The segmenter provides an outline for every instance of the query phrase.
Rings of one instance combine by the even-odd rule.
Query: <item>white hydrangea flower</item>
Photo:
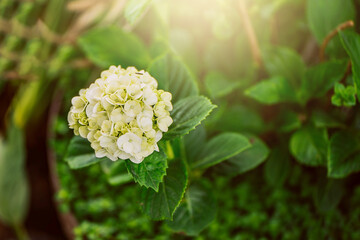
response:
[[[73,129],[75,134],[88,139],[98,158],[107,157],[114,161],[121,159],[129,159],[135,163],[141,163],[144,159],[155,151],[159,151],[158,143],[161,139],[163,134],[173,122],[169,112],[173,107],[171,102],[172,94],[161,90],[157,90],[158,83],[151,75],[143,70],[139,71],[133,67],[124,68],[112,66],[109,69],[102,72],[100,77],[86,89],[80,89],[79,96],[75,96],[71,101],[72,105],[68,114],[68,119],[69,127]]]

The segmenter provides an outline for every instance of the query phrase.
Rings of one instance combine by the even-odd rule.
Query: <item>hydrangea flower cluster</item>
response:
[[[72,100],[72,106],[69,112],[68,117],[69,127],[73,129],[75,134],[87,139],[91,142],[91,146],[95,151],[96,157],[100,158],[105,156],[114,161],[118,159],[129,159],[135,163],[140,163],[146,157],[155,151],[159,151],[157,143],[162,137],[163,132],[167,132],[169,127],[173,121],[168,112],[172,110],[171,93],[161,90],[157,90],[158,82],[148,73],[143,70],[139,71],[133,67],[129,67],[126,69],[120,67],[112,66],[107,70],[103,71],[100,77],[86,89],[80,89],[79,96],[75,96]]]

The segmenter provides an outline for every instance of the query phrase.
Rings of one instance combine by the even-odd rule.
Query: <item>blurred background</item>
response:
[[[0,232],[0,239],[64,239],[68,238],[89,239],[186,239],[182,234],[175,235],[165,226],[158,222],[150,222],[135,205],[127,201],[137,197],[127,179],[116,180],[105,166],[93,166],[87,169],[75,171],[69,169],[62,159],[71,134],[67,126],[66,116],[72,96],[95,80],[101,71],[111,65],[135,66],[139,69],[146,69],[150,62],[170,50],[178,55],[198,81],[201,92],[210,97],[219,107],[205,125],[211,131],[237,131],[255,134],[271,147],[277,144],[270,161],[267,152],[258,157],[258,165],[267,159],[266,164],[235,178],[219,177],[213,172],[207,173],[218,189],[224,189],[218,197],[221,211],[216,220],[197,239],[267,239],[359,239],[360,188],[356,187],[360,175],[353,175],[345,181],[327,181],[325,170],[301,166],[291,161],[290,152],[281,149],[288,144],[274,133],[278,129],[276,115],[282,111],[277,105],[264,108],[242,94],[244,90],[267,76],[264,62],[271,63],[277,61],[268,49],[275,46],[285,47],[298,54],[308,67],[318,63],[321,43],[330,32],[343,22],[353,20],[357,29],[360,1],[280,0],[40,0],[0,0]],[[328,43],[325,54],[328,59],[346,58],[346,51],[341,47],[340,38],[336,36]],[[346,200],[340,201],[342,194],[349,194]],[[297,111],[297,107],[289,107]]]

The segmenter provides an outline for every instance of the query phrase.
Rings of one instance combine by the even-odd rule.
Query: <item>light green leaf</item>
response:
[[[124,184],[129,182],[133,180],[132,174],[128,173],[125,163],[125,161],[121,160],[115,161],[111,161],[109,158],[108,160],[102,161],[101,164],[102,169],[107,176],[107,179],[110,185],[115,186]]]
[[[343,131],[335,133],[331,138],[329,146],[328,159],[328,176],[335,178],[342,178],[347,176],[352,173],[360,171],[360,140],[358,134],[359,133],[347,131]]]
[[[19,129],[11,125],[7,130],[8,135],[6,141],[0,136],[0,220],[9,225],[19,225],[23,223],[28,210],[29,196],[29,188],[25,171],[25,148],[23,132]]]
[[[157,192],[159,189],[159,185],[163,180],[163,178],[166,174],[166,170],[168,166],[167,163],[167,158],[166,154],[162,151],[158,152],[154,151],[151,155],[145,158],[142,162],[138,164],[134,163],[129,160],[125,160],[126,162],[126,166],[130,174],[133,176],[134,180],[142,186],[149,188],[149,187],[153,189]]]
[[[347,63],[346,61],[340,61],[331,61],[317,65],[309,69],[306,73],[302,81],[300,96],[300,101],[304,103],[311,98],[321,98],[333,87],[335,83],[341,80],[343,76],[346,69]]]
[[[126,4],[124,15],[127,21],[132,25],[134,25],[138,20],[145,12],[151,1],[152,0],[131,0]]]
[[[251,147],[250,143],[246,137],[238,133],[232,133],[223,133],[213,138],[208,142],[206,144],[200,153],[192,164],[192,168],[207,168],[230,158]]]
[[[213,194],[209,185],[206,185],[197,183],[192,185],[191,185],[185,194],[185,200],[176,210],[174,214],[173,221],[167,221],[168,226],[175,231],[180,231],[185,233],[190,236],[196,236],[214,220],[216,215],[217,209],[217,204]]]
[[[186,97],[191,96],[198,95],[198,88],[195,77],[192,74],[188,68],[178,57],[171,53],[168,53],[154,60],[150,65],[148,69],[149,73],[158,81],[158,88],[167,91],[171,92],[173,96],[173,102],[177,103],[176,102]]]
[[[89,59],[102,68],[107,68],[111,65],[120,65],[123,67],[134,66],[140,69],[145,69],[150,61],[150,57],[144,45],[137,36],[125,32],[119,28],[111,25],[110,27],[93,29],[84,34],[79,38],[78,43]]]
[[[286,79],[288,83],[296,89],[300,86],[301,80],[305,72],[306,67],[300,55],[292,49],[283,47],[278,47],[274,48],[268,49],[264,51],[263,55],[265,67],[267,71],[271,77],[282,77]]]
[[[333,105],[340,107],[343,106],[347,107],[351,107],[356,105],[356,90],[353,85],[352,87],[351,85],[346,87],[342,84],[340,83],[336,83],[334,89],[334,94],[331,99]]]
[[[340,24],[346,21],[350,20],[354,20],[355,16],[355,8],[351,0],[331,0],[331,2],[328,0],[307,0],[307,17],[310,28],[312,32],[320,45],[328,34]],[[326,11],[323,10],[326,9]]]
[[[265,161],[269,154],[269,150],[267,146],[258,138],[254,136],[251,135],[247,136],[250,141],[250,143],[253,145],[239,154],[221,163],[217,168],[220,171],[228,175],[235,175],[244,173],[253,169]]]
[[[313,166],[324,165],[326,160],[328,143],[328,139],[327,130],[324,128],[317,128],[310,126],[305,126],[294,133],[291,138],[290,143],[290,150],[292,154],[299,162],[304,164]]]
[[[187,182],[187,173],[186,168],[184,164],[181,160],[176,160],[170,164],[163,182],[160,185],[158,193],[151,189],[143,189],[142,194],[142,209],[151,219],[155,220],[172,219],[175,210],[179,205],[183,197],[186,188]]]
[[[97,163],[104,160],[109,158],[104,157],[102,158],[98,158],[95,156],[94,149],[91,148],[90,143],[87,139],[78,136],[74,136],[71,140],[69,144],[65,158],[65,160],[69,165],[71,169],[77,169],[89,166],[90,165]]]
[[[331,0],[331,3],[327,0],[307,0],[307,18],[309,25],[311,31],[315,37],[319,45],[323,42],[326,36],[333,31],[336,27],[345,22],[351,20],[355,20],[355,7],[352,0]],[[339,57],[345,56],[345,52],[341,45],[340,38],[337,34],[329,42],[327,45],[326,52],[332,57]]]
[[[174,104],[174,108],[170,115],[173,119],[173,123],[170,127],[168,132],[163,136],[168,139],[178,137],[187,134],[203,121],[210,113],[215,107],[207,97],[201,96],[192,96],[180,100]]]
[[[231,81],[224,76],[224,75],[219,72],[211,72],[205,76],[205,85],[211,97],[215,98],[219,98],[227,95],[232,92],[236,89],[242,84],[239,80],[234,82],[235,81]]]
[[[350,31],[340,31],[339,34],[343,45],[352,62],[352,69],[353,77],[355,88],[358,92],[358,99],[359,97],[360,80],[360,35],[354,32]]]
[[[293,88],[290,84],[285,78],[281,77],[273,77],[273,78],[261,81],[261,82],[251,87],[245,91],[246,95],[264,104],[274,104],[284,102],[293,102],[297,101],[296,94]]]

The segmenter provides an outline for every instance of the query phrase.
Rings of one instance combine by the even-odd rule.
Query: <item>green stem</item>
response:
[[[175,157],[173,149],[171,145],[170,141],[166,141],[166,152],[169,160],[173,160]]]
[[[13,228],[17,237],[18,240],[30,240],[30,239],[26,230],[21,224],[17,224],[13,226]]]
[[[188,176],[190,176],[191,170],[191,169],[188,163],[186,155],[186,151],[185,147],[184,140],[182,137],[180,140],[180,151],[181,159],[183,160],[186,167],[187,173],[188,171]]]

